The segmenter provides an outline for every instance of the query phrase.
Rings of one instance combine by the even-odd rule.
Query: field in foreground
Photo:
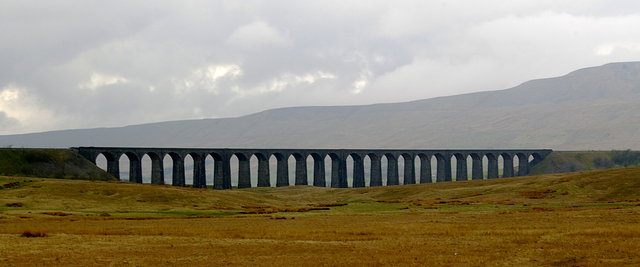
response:
[[[176,265],[488,265],[519,266],[535,265],[568,266],[609,266],[640,265],[640,167],[600,171],[465,182],[355,189],[333,189],[308,187],[262,188],[220,191],[108,182],[0,177],[0,265]],[[22,237],[26,235],[45,235],[41,237]]]

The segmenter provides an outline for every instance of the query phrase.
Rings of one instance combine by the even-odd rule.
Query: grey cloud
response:
[[[615,61],[636,60],[640,54],[640,33],[632,27],[620,27],[630,22],[640,22],[640,7],[637,1],[618,1],[614,6],[607,1],[417,1],[254,1],[112,1],[106,2],[62,1],[42,3],[34,1],[3,1],[0,5],[0,49],[0,90],[11,84],[20,86],[28,100],[18,99],[22,104],[38,106],[30,111],[46,113],[26,121],[3,125],[0,134],[68,128],[111,126],[157,121],[241,115],[276,107],[308,105],[338,105],[401,101],[481,90],[502,89],[530,79],[564,74],[573,69]],[[205,72],[231,66],[240,70],[236,76]],[[56,118],[55,122],[38,121],[37,117]],[[559,28],[548,23],[560,23]]]

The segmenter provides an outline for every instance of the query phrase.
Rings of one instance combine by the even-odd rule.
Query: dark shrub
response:
[[[605,168],[611,168],[615,165],[614,164],[610,159],[603,157],[594,157],[592,161],[596,168],[600,168],[598,169]]]
[[[19,202],[16,202],[12,203],[6,203],[5,206],[10,207],[22,207],[23,205],[24,204]]]
[[[640,152],[638,151],[625,150],[623,151],[612,151],[612,159],[615,164],[618,165],[626,167],[631,166],[635,166],[640,164]]]
[[[38,232],[24,231],[21,235],[21,237],[30,237],[28,238],[35,237],[46,237],[47,235],[47,234],[42,232]]]

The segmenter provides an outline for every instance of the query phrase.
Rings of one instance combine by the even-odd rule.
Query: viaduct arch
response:
[[[486,162],[486,179],[527,175],[531,166],[535,165],[551,153],[551,149],[500,149],[478,150],[424,150],[402,149],[240,149],[218,148],[153,148],[131,147],[78,147],[73,149],[95,164],[98,156],[103,155],[107,161],[106,171],[115,177],[120,178],[119,158],[125,155],[129,160],[129,182],[142,183],[142,159],[146,154],[151,160],[151,184],[164,184],[164,172],[163,159],[168,155],[172,161],[172,186],[186,186],[184,159],[188,156],[193,159],[193,188],[207,188],[206,178],[205,159],[210,156],[214,162],[213,189],[231,189],[231,159],[234,155],[238,161],[238,189],[251,187],[251,175],[250,160],[253,156],[258,160],[257,179],[257,187],[271,187],[269,159],[273,156],[277,160],[276,171],[276,186],[289,186],[289,158],[293,156],[295,160],[294,185],[328,186],[325,177],[325,159],[329,158],[331,162],[330,186],[336,188],[348,188],[347,157],[351,157],[353,162],[351,187],[365,187],[365,171],[364,159],[368,157],[370,164],[369,172],[369,186],[383,186],[381,159],[385,158],[387,162],[387,185],[400,185],[398,166],[399,161],[403,162],[403,184],[432,183],[432,158],[435,163],[435,182],[444,182],[453,181],[452,168],[456,168],[456,181],[484,179],[484,162]],[[313,162],[313,180],[310,184],[307,168],[307,160],[310,156]],[[517,157],[518,168],[516,173],[514,166],[514,157]],[[502,159],[502,176],[500,176],[499,158]],[[469,163],[471,167],[471,177],[467,176]],[[456,165],[452,166],[452,157],[456,159]],[[419,159],[420,167],[416,168],[416,159]],[[416,175],[419,171],[419,177],[416,181]]]

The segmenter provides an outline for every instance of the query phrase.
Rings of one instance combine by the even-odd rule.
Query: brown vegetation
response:
[[[19,188],[0,190],[0,201],[7,203],[25,203],[21,208],[0,207],[0,265],[16,266],[57,265],[165,266],[169,265],[198,266],[208,265],[347,266],[415,265],[420,266],[640,266],[640,168],[494,180],[358,189],[332,189],[307,187],[261,188],[219,191],[119,183],[73,181],[67,182],[43,179],[25,183]],[[21,238],[24,236],[44,236],[48,238]]]

